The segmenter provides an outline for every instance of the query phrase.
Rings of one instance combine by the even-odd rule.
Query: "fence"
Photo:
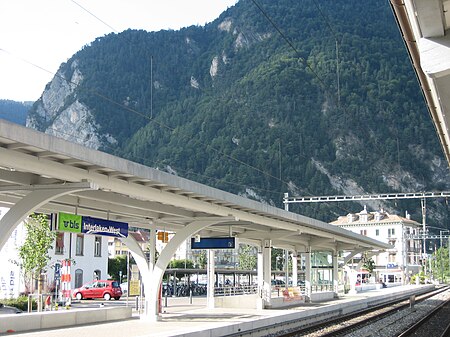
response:
[[[240,285],[236,286],[231,286],[215,287],[214,290],[214,296],[232,296],[248,294],[253,294],[257,293],[257,289],[258,289],[256,285]]]

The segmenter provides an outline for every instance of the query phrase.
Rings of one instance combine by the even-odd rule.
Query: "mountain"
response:
[[[130,30],[97,38],[62,65],[28,115],[27,125],[42,131],[225,190],[281,207],[283,195],[329,195],[450,190],[450,174],[411,64],[389,5],[386,1],[331,0],[327,1],[297,0],[241,0],[208,25],[156,32]],[[293,211],[330,222],[341,215],[361,210],[361,204],[324,204],[291,205]],[[365,203],[372,208],[382,207],[391,212],[408,212],[420,223],[422,218],[419,200]],[[429,200],[427,214],[429,223],[442,228],[449,221],[448,206],[444,200]]]
[[[16,124],[25,125],[28,111],[32,107],[33,102],[18,102],[10,100],[0,99],[0,118],[16,123]]]

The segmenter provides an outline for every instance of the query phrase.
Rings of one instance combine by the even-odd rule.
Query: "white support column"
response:
[[[286,248],[284,251],[284,258],[285,264],[284,268],[285,272],[285,288],[287,289],[289,285],[289,252]]]
[[[271,307],[271,240],[264,240],[262,251],[263,259],[263,291],[264,307]]]
[[[154,268],[156,257],[156,230],[155,226],[151,225],[150,229],[149,244],[149,270],[153,270]]]
[[[263,280],[264,275],[263,270],[264,272],[263,248],[263,242],[261,246],[261,247],[258,248],[257,261],[257,275],[258,295],[257,302],[256,306],[258,310],[260,310],[264,309],[264,278]]]
[[[308,250],[305,254],[305,295],[309,298],[311,298],[311,254],[311,250],[310,246]]]
[[[90,183],[76,183],[70,184],[63,185],[56,185],[40,186],[16,203],[3,217],[0,221],[0,250],[2,249],[16,227],[30,214],[46,203],[61,196],[79,191],[88,190],[93,188]]]
[[[338,251],[337,250],[333,250],[332,254],[333,254],[332,260],[333,268],[333,272],[332,276],[333,280],[333,290],[335,293],[335,295],[338,295],[338,255]]]
[[[150,274],[145,254],[141,247],[134,238],[131,235],[125,238],[120,238],[120,239],[127,247],[134,259],[136,263],[141,274],[144,285],[146,284],[145,280],[149,280],[150,278]]]
[[[159,318],[159,301],[158,297],[159,293],[159,285],[161,284],[166,268],[179,246],[188,238],[204,228],[219,223],[232,220],[229,218],[208,218],[210,219],[205,219],[194,221],[178,231],[176,233],[167,244],[160,254],[148,279],[143,280],[146,291],[145,304],[146,309],[145,314],[142,318],[152,321],[157,321]]]
[[[352,295],[353,294],[357,294],[356,286],[357,278],[357,273],[355,269],[348,267],[350,266],[345,266],[344,269],[345,270],[347,271],[347,275],[349,280],[350,289],[348,293],[348,294]]]
[[[296,287],[298,283],[298,260],[297,253],[295,250],[292,255],[292,278],[293,286]]]
[[[213,309],[215,306],[214,299],[215,277],[215,260],[214,262],[215,251],[211,248],[209,251],[208,249],[207,270],[207,281],[208,279],[207,288],[207,308]]]

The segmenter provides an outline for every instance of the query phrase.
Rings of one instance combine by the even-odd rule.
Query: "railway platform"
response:
[[[206,307],[206,298],[193,297],[191,304],[189,298],[168,298],[167,307],[163,307],[162,319],[156,323],[140,318],[138,313],[134,312],[131,318],[124,320],[119,320],[110,322],[78,325],[61,328],[18,332],[5,333],[3,329],[1,335],[15,336],[52,337],[60,336],[71,337],[87,336],[104,337],[140,337],[151,336],[166,337],[170,336],[185,337],[242,336],[263,336],[280,332],[321,319],[332,318],[344,314],[360,310],[398,298],[406,298],[412,295],[425,292],[436,287],[431,285],[410,285],[381,289],[350,295],[346,294],[330,301],[297,305],[280,309],[267,309],[263,310],[232,308],[218,308],[210,309]]]

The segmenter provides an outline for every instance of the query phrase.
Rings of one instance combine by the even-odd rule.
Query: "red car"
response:
[[[109,300],[113,298],[118,301],[122,295],[122,291],[118,282],[113,280],[96,280],[85,284],[79,288],[75,288],[72,293],[73,297],[79,300],[83,299],[104,298],[105,300]]]

